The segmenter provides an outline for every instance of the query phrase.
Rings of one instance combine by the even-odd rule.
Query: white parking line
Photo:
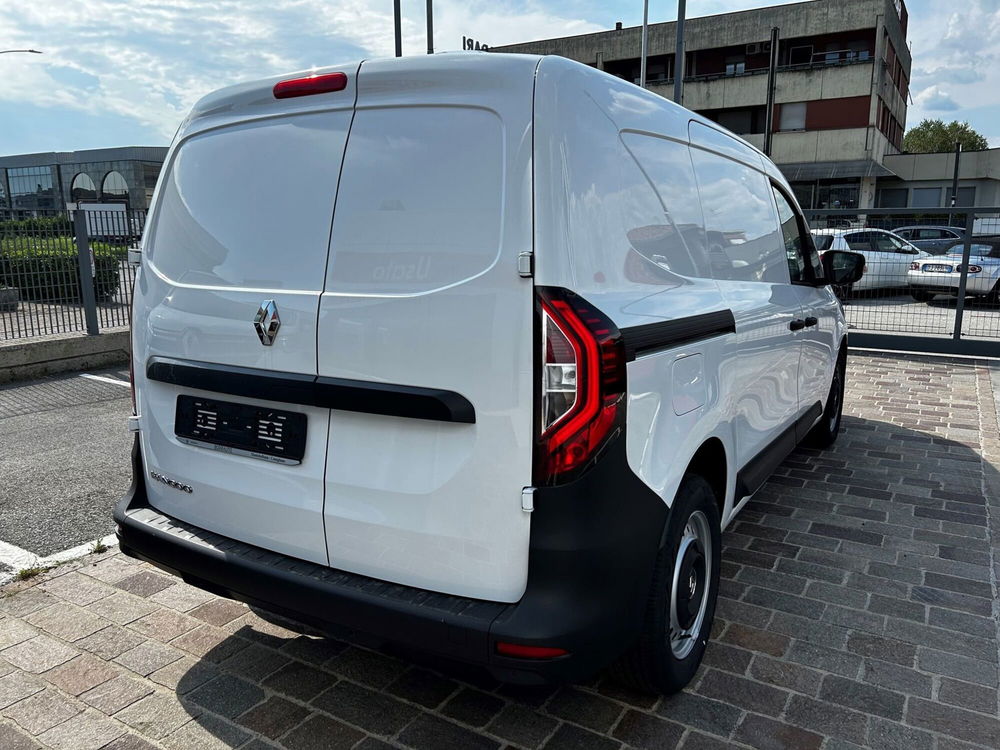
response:
[[[0,572],[0,585],[7,583],[15,577],[19,571],[32,568],[45,568],[80,557],[90,553],[97,543],[109,547],[117,544],[117,537],[112,534],[98,540],[94,540],[48,556],[42,557],[14,545],[0,541],[0,563],[12,568],[11,572]]]
[[[84,373],[80,373],[79,377],[102,382],[113,384],[125,387],[130,387],[130,383],[119,379]]]

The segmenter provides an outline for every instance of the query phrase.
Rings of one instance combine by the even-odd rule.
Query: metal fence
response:
[[[854,250],[866,256],[864,277],[850,288],[837,290],[844,302],[853,345],[906,350],[1000,356],[1000,208],[908,209],[869,209],[864,213],[851,209],[804,211],[818,249]]]
[[[132,294],[136,268],[129,263],[128,250],[138,248],[145,222],[145,211],[105,206],[90,208],[82,204],[77,211],[0,210],[0,340],[22,339],[35,336],[78,332],[97,334],[104,330],[129,327],[130,323]]]

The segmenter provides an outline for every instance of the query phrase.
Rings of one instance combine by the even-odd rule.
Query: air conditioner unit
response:
[[[750,43],[746,45],[746,54],[750,55],[759,54],[761,53],[762,44],[758,42],[759,43]]]

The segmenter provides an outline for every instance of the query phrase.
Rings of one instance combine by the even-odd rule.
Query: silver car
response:
[[[907,275],[912,297],[918,301],[930,302],[938,293],[957,295],[962,275],[963,241],[952,244],[942,255],[914,260]],[[991,302],[1000,303],[1000,240],[979,240],[972,243],[966,288],[967,295],[987,298]]]

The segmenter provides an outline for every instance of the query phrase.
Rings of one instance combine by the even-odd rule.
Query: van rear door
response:
[[[134,310],[134,355],[143,452],[150,502],[164,513],[229,537],[317,563],[327,564],[322,510],[329,409],[296,402],[295,389],[316,377],[316,322],[327,257],[332,210],[356,93],[356,65],[317,72],[347,74],[347,87],[333,93],[278,100],[271,91],[277,79],[225,89],[202,100],[182,126],[169,155],[151,212]],[[259,311],[263,319],[264,339],[254,327]],[[291,439],[305,442],[281,452]],[[245,438],[249,431],[256,437],[248,449]]]
[[[394,61],[363,63],[359,76],[359,99],[344,161],[331,238],[331,252],[320,306],[318,361],[320,379],[355,395],[331,413],[326,476],[325,523],[331,567],[445,593],[499,601],[517,601],[526,585],[530,515],[522,509],[522,489],[531,483],[533,419],[533,286],[517,272],[518,254],[531,250],[531,122],[535,58],[459,54],[410,59],[404,68]]]

